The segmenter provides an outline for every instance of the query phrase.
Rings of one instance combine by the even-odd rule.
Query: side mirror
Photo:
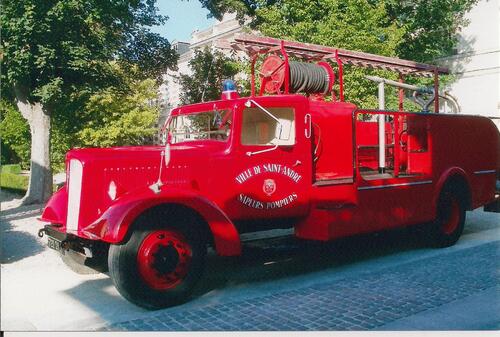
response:
[[[290,120],[286,119],[279,119],[279,121],[276,126],[276,131],[275,138],[279,139],[280,140],[286,141],[290,139],[292,127],[292,123]]]
[[[288,119],[279,119],[279,123],[276,123],[275,137],[272,143],[276,145],[281,146],[293,145],[295,140],[294,137],[294,122]]]

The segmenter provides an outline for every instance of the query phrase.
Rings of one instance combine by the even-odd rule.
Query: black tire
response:
[[[108,255],[96,258],[88,258],[83,255],[76,252],[70,250],[60,254],[61,259],[66,266],[75,273],[83,275],[103,273],[108,271],[107,256]]]
[[[436,220],[432,223],[430,232],[431,236],[431,243],[434,247],[441,248],[452,246],[458,241],[464,229],[466,214],[466,207],[465,200],[460,188],[456,185],[446,185],[441,192],[438,200],[437,209],[437,215]]]
[[[206,241],[201,233],[188,217],[183,219],[183,225],[176,223],[166,226],[162,226],[145,224],[143,220],[133,225],[135,229],[127,242],[121,245],[111,245],[109,252],[108,262],[110,275],[115,286],[121,295],[134,304],[147,309],[159,309],[183,303],[189,298],[197,282],[203,273],[207,248]],[[166,289],[155,289],[147,280],[141,272],[145,269],[152,270],[157,260],[149,267],[139,266],[138,256],[144,257],[140,248],[158,233],[168,237],[172,233],[183,239],[185,245],[190,247],[189,263],[183,265],[188,265],[182,278],[180,277],[177,283]],[[154,255],[152,253],[147,257],[162,260],[158,263],[167,263],[174,271],[157,271],[157,278],[165,278],[165,284],[168,276],[176,274],[181,262],[181,255],[174,245],[168,244],[168,250],[176,249],[177,257],[176,262],[171,262],[175,258],[170,255],[164,255],[160,258],[155,254],[159,254],[159,248]],[[154,247],[167,247],[160,244]],[[168,240],[163,238],[160,240]]]

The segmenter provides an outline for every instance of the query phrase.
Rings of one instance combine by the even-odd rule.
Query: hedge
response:
[[[20,164],[9,164],[7,165],[2,165],[1,168],[1,172],[3,173],[20,174],[21,172],[21,168]]]
[[[23,176],[5,172],[2,171],[0,174],[0,184],[1,188],[12,192],[21,193],[25,193],[27,189],[29,177],[27,176]]]

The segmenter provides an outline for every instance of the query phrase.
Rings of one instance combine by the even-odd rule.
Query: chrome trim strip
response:
[[[358,190],[366,190],[379,189],[395,187],[404,186],[420,185],[427,184],[431,184],[432,182],[432,180],[428,180],[424,181],[420,181],[404,183],[394,184],[383,185],[375,186],[366,186],[358,187]]]
[[[496,170],[492,169],[494,170],[486,170],[478,171],[474,171],[474,174],[481,175],[481,174],[485,174],[496,173]]]
[[[67,232],[77,231],[78,229],[82,187],[83,165],[79,160],[75,159],[71,159],[69,165],[69,175],[68,198],[66,228]]]

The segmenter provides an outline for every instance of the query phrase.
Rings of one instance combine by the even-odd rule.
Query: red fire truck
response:
[[[430,222],[428,237],[435,246],[444,247],[453,245],[462,233],[467,210],[485,206],[491,210],[498,210],[500,161],[500,135],[492,121],[485,117],[438,113],[439,103],[438,74],[447,73],[446,69],[404,60],[327,47],[241,34],[228,44],[231,48],[249,53],[252,66],[251,96],[240,98],[232,82],[226,82],[221,100],[184,106],[174,109],[164,127],[168,137],[165,146],[72,149],[66,156],[67,182],[46,204],[41,220],[48,223],[40,231],[40,236],[47,235],[49,247],[58,250],[64,258],[95,267],[108,266],[113,283],[125,298],[142,307],[154,309],[181,303],[187,299],[203,271],[207,247],[211,246],[220,256],[238,256],[241,252],[240,233],[289,227],[298,238],[325,241],[358,234]],[[403,110],[403,93],[400,89],[400,111],[364,110],[343,100],[343,68],[346,64],[395,71],[402,76],[435,76],[435,86],[427,91],[431,98],[424,103],[426,107],[434,103],[435,113],[424,112],[410,113]],[[260,72],[260,90],[257,95],[254,70],[257,59],[265,55]]]

